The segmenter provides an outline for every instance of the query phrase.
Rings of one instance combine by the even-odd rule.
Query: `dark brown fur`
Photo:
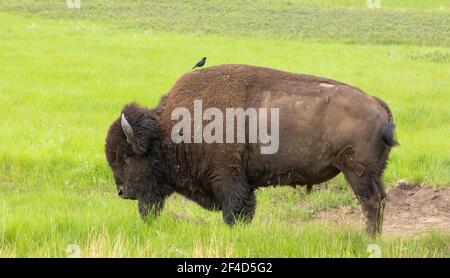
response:
[[[314,184],[326,181],[343,172],[367,214],[369,232],[373,234],[381,230],[383,201],[385,194],[381,180],[390,148],[395,144],[392,115],[387,105],[379,99],[369,96],[357,88],[335,81],[318,77],[289,73],[271,69],[244,65],[220,65],[183,75],[161,101],[157,108],[150,110],[134,104],[127,105],[122,111],[135,132],[135,140],[129,145],[120,125],[120,117],[111,125],[106,141],[106,155],[113,172],[116,184],[123,198],[138,199],[141,214],[144,218],[149,213],[158,214],[163,207],[165,198],[174,192],[181,194],[210,210],[222,210],[225,222],[232,225],[237,219],[251,220],[255,209],[255,189],[262,186],[307,184],[309,189]],[[202,99],[204,109],[217,106],[225,115],[225,108],[276,107],[280,109],[280,150],[272,155],[261,155],[259,144],[174,144],[169,136],[175,122],[170,119],[174,108],[184,107],[192,111],[194,99]]]

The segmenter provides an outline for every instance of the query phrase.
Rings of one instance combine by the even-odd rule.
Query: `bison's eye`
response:
[[[130,165],[131,163],[131,158],[129,157],[125,157],[124,161],[126,165]]]

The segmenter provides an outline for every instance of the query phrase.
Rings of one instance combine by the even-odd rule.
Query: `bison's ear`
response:
[[[134,152],[140,155],[147,153],[152,147],[152,145],[160,143],[162,134],[158,116],[154,111],[143,108],[138,105],[133,103],[133,104],[126,105],[121,114],[121,124],[122,130],[127,139],[127,143],[131,144]]]

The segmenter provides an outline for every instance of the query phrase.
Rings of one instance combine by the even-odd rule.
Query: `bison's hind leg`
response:
[[[354,193],[360,202],[367,219],[367,230],[370,235],[375,236],[382,233],[382,226],[385,194],[381,181],[380,175],[374,173],[372,174],[365,173],[364,175],[360,176],[349,170],[343,170],[344,174]]]
[[[336,165],[344,174],[354,193],[360,202],[367,219],[367,227],[368,233],[374,236],[382,233],[382,226],[384,205],[384,201],[386,194],[381,179],[387,158],[387,151],[380,157],[379,161],[364,159],[358,159],[358,155],[355,155],[351,146],[348,146],[341,151],[337,156]]]

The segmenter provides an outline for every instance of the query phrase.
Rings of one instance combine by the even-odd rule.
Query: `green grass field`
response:
[[[79,246],[82,257],[139,256],[158,257],[368,257],[367,244],[379,243],[384,257],[450,257],[450,233],[437,231],[417,236],[387,236],[373,241],[358,228],[313,221],[318,211],[345,206],[357,206],[357,202],[341,175],[326,188],[306,196],[300,188],[274,188],[259,190],[256,216],[251,224],[229,228],[224,224],[220,213],[208,212],[179,196],[171,196],[160,219],[147,224],[140,220],[135,202],[119,200],[104,154],[104,141],[108,127],[119,114],[124,103],[135,101],[152,108],[181,74],[189,70],[200,57],[208,56],[207,65],[227,63],[251,64],[328,77],[354,85],[385,100],[393,111],[401,146],[394,149],[384,179],[389,189],[400,178],[436,187],[450,187],[450,4],[446,1],[390,1],[377,10],[367,9],[364,1],[315,1],[311,4],[301,0],[273,2],[265,1],[239,1],[241,8],[235,6],[238,0],[223,4],[219,1],[173,1],[161,4],[150,1],[83,1],[81,10],[66,9],[65,1],[4,1],[0,4],[0,108],[1,125],[0,140],[0,257],[66,257],[71,243]]]

